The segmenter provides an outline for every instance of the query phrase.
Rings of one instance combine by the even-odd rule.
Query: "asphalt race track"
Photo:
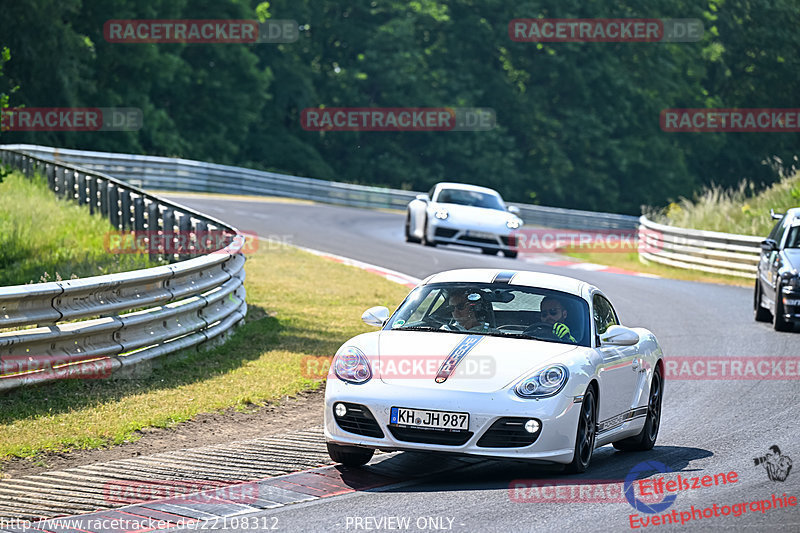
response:
[[[403,214],[324,205],[241,200],[165,194],[172,199],[269,238],[357,259],[421,278],[441,270],[468,267],[539,270],[582,278],[602,288],[614,304],[624,325],[650,328],[661,341],[665,356],[800,356],[800,333],[779,333],[752,319],[752,289],[589,271],[579,271],[493,256],[483,256],[476,250],[447,247],[428,248],[403,242]],[[754,458],[764,456],[770,447],[778,444],[783,455],[800,462],[798,377],[784,380],[674,380],[666,382],[661,429],[655,450],[643,453],[619,453],[609,445],[596,450],[589,472],[571,479],[589,484],[622,482],[633,467],[644,461],[657,461],[685,477],[737,472],[737,483],[681,491],[667,513],[738,504],[784,495],[800,497],[800,467],[795,467],[784,481],[771,481],[763,467],[754,465]],[[638,512],[626,501],[567,502],[563,498],[546,502],[513,501],[527,494],[508,491],[511,481],[535,478],[557,480],[563,477],[559,472],[518,462],[478,461],[467,463],[442,455],[440,462],[452,461],[449,471],[395,485],[290,505],[256,515],[276,518],[276,531],[341,531],[436,530],[459,531],[564,531],[631,530],[630,515],[650,518],[657,515]],[[800,506],[790,506],[762,512],[754,507],[742,514],[695,519],[684,525],[651,525],[647,530],[800,530]],[[401,461],[402,453],[383,461]],[[406,468],[413,468],[414,461],[403,460]],[[226,530],[238,529],[228,522]]]

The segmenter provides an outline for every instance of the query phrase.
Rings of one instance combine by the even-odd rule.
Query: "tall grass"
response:
[[[88,209],[59,199],[47,188],[46,182],[41,176],[28,181],[21,173],[15,172],[6,176],[0,184],[0,286],[34,283],[106,274],[155,266],[146,256],[108,253],[104,246],[106,234],[113,229],[107,220],[97,215],[90,215]]]
[[[800,207],[800,174],[785,178],[767,189],[757,193],[751,183],[743,182],[736,188],[727,190],[720,187],[711,187],[706,189],[691,201],[684,198],[662,210],[652,210],[644,212],[648,217],[656,221],[682,227],[761,236],[767,235],[776,222],[770,218],[770,208],[780,213],[791,207]]]

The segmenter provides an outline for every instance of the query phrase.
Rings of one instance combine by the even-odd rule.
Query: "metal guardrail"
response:
[[[679,228],[650,221],[645,216],[641,216],[639,230],[639,255],[643,259],[679,268],[715,273],[752,279],[756,279],[756,269],[759,261],[761,237],[732,234],[710,231]]]
[[[6,148],[25,151],[43,158],[75,164],[107,173],[141,187],[160,190],[279,196],[359,207],[399,209],[404,210],[409,202],[414,199],[418,192],[342,183],[176,158],[61,149],[32,145],[7,145]],[[634,216],[557,208],[525,204],[511,204],[520,208],[522,219],[529,225],[569,229],[635,229],[638,225],[638,218]]]
[[[197,247],[183,247],[180,256],[150,247],[150,253],[172,262],[164,266],[116,274],[36,284],[0,287],[0,391],[69,377],[102,376],[187,348],[216,345],[246,314],[244,279],[243,235],[226,223],[176,203],[160,198],[105,174],[69,164],[56,162],[0,145],[0,159],[4,165],[19,169],[29,178],[35,173],[45,174],[50,188],[59,196],[84,206],[109,218],[112,226],[123,232],[171,237],[180,234],[196,236],[212,230],[226,236],[221,246],[202,256]]]

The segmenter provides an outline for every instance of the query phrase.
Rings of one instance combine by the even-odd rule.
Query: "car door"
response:
[[[600,346],[599,336],[606,331],[609,326],[620,324],[616,313],[608,300],[600,294],[595,293],[593,297],[593,316],[597,349],[602,358],[598,371],[600,383],[599,421],[598,431],[605,431],[621,425],[629,416],[635,400],[635,393],[639,378],[638,365],[638,346]]]
[[[764,277],[762,286],[765,298],[770,302],[769,307],[773,313],[776,294],[776,289],[778,273],[780,266],[780,255],[778,250],[773,250],[766,253],[762,252],[763,269],[760,269]],[[786,229],[786,216],[783,216],[770,233],[769,238],[777,242],[779,249]]]

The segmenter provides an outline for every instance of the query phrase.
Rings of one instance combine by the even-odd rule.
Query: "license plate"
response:
[[[788,306],[796,306],[800,305],[800,299],[786,299],[785,301],[784,299],[784,304]]]
[[[467,231],[466,234],[469,237],[484,239],[495,239],[496,237],[494,234],[490,233],[474,231]]]
[[[395,407],[391,407],[390,425],[424,428],[456,430],[467,430],[469,427],[469,413],[424,410]]]

